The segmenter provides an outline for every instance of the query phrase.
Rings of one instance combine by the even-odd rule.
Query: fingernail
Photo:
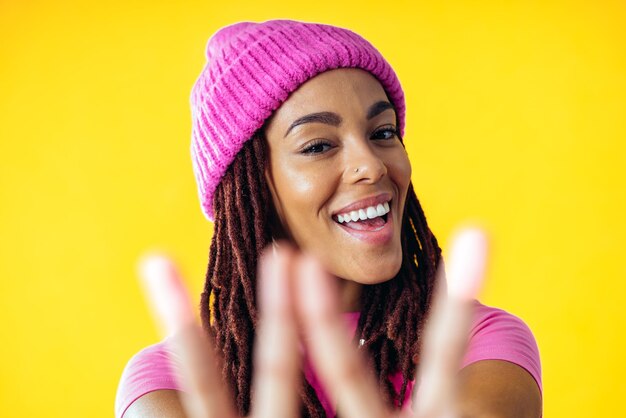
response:
[[[191,304],[174,266],[167,257],[157,254],[143,256],[139,263],[139,274],[143,288],[154,316],[166,335],[173,334],[193,321],[193,315],[191,309]]]
[[[448,295],[462,299],[472,299],[477,296],[482,286],[487,254],[487,239],[485,234],[482,230],[475,228],[469,228],[462,230],[456,234],[453,240],[450,251],[449,261],[447,265],[447,273]]]
[[[302,303],[306,304],[309,309],[315,311],[335,308],[336,298],[332,284],[329,279],[328,275],[316,259],[309,255],[304,254],[301,258],[298,268],[298,276],[301,283],[300,292],[302,299]]]
[[[275,259],[277,256],[278,245],[274,239],[272,239],[272,254]]]

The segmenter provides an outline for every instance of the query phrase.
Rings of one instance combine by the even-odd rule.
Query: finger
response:
[[[301,384],[299,377],[300,353],[299,355],[297,329],[293,309],[290,278],[292,273],[291,266],[295,255],[294,251],[282,245],[280,250],[266,252],[261,258],[259,264],[259,280],[258,291],[260,315],[256,336],[253,390],[254,395],[252,416],[256,418],[293,418],[300,415],[298,389]]]
[[[174,356],[171,360],[180,365],[182,384],[185,391],[181,401],[188,416],[192,418],[220,417],[235,417],[234,410],[217,368],[218,362],[211,343],[206,335],[196,322],[189,296],[175,267],[168,258],[158,255],[152,255],[141,259],[139,271],[154,317],[161,326],[165,334],[169,336],[168,343]]]
[[[442,285],[436,292],[431,314],[425,328],[417,390],[414,412],[417,417],[439,417],[454,416],[454,383],[467,343],[467,334],[471,323],[472,301],[476,296],[481,286],[483,278],[487,247],[485,234],[476,229],[466,229],[454,236],[447,265],[447,293]],[[440,269],[438,283],[443,284],[444,272]]]
[[[296,305],[305,333],[305,341],[316,369],[331,397],[338,406],[339,415],[350,418],[378,418],[389,415],[387,409],[381,400],[378,388],[361,355],[350,343],[349,334],[338,309],[338,300],[331,278],[313,258],[304,255],[296,267]]]

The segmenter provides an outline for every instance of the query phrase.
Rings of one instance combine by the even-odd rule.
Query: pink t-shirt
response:
[[[461,366],[462,367],[481,360],[505,360],[518,365],[527,370],[537,383],[540,391],[542,391],[541,368],[538,347],[530,330],[522,320],[500,309],[485,306],[476,301],[474,305],[476,309],[469,337],[469,344]],[[167,348],[167,339],[143,349],[130,359],[124,370],[118,387],[115,404],[115,417],[121,418],[132,403],[144,394],[157,390],[182,390],[177,377],[176,356]],[[334,408],[324,392],[320,382],[309,365],[305,364],[305,376],[315,389],[329,417],[335,416]],[[344,314],[352,336],[356,329],[359,312]],[[398,391],[401,387],[402,377],[400,373],[389,377]],[[413,386],[412,381],[408,387],[404,407],[411,408],[411,394]]]

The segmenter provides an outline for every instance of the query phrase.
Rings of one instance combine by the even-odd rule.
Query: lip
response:
[[[380,230],[374,231],[355,230],[337,222],[333,222],[335,225],[351,237],[368,244],[375,245],[383,245],[391,241],[394,231],[394,226],[392,213],[393,209],[389,213],[386,224]]]
[[[376,206],[379,204],[390,201],[392,198],[392,194],[388,192],[385,192],[380,194],[362,199],[355,202],[351,203],[344,207],[340,209],[333,212],[332,215],[333,219],[337,215],[346,213],[352,211],[357,211],[360,209],[364,209],[370,206]]]

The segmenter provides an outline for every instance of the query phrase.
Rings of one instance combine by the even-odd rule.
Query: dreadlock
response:
[[[256,290],[256,268],[259,255],[275,235],[271,197],[264,175],[267,159],[267,152],[265,139],[261,129],[242,148],[218,185],[214,198],[215,221],[205,285],[201,300],[201,317],[205,331],[214,337],[216,349],[222,356],[222,378],[229,383],[240,415],[248,415],[251,403],[252,353],[257,319]],[[380,284],[364,286],[362,305],[355,338],[364,339],[363,348],[367,350],[371,364],[375,370],[381,392],[387,403],[396,408],[401,408],[408,384],[414,377],[418,363],[422,324],[429,309],[436,271],[441,255],[437,240],[428,227],[425,216],[413,189],[410,184],[404,210],[402,234],[403,261],[396,278]],[[302,375],[303,384],[300,391],[303,417],[325,418],[325,411],[313,388]],[[402,372],[403,383],[400,391],[396,391],[389,380],[390,374]]]

